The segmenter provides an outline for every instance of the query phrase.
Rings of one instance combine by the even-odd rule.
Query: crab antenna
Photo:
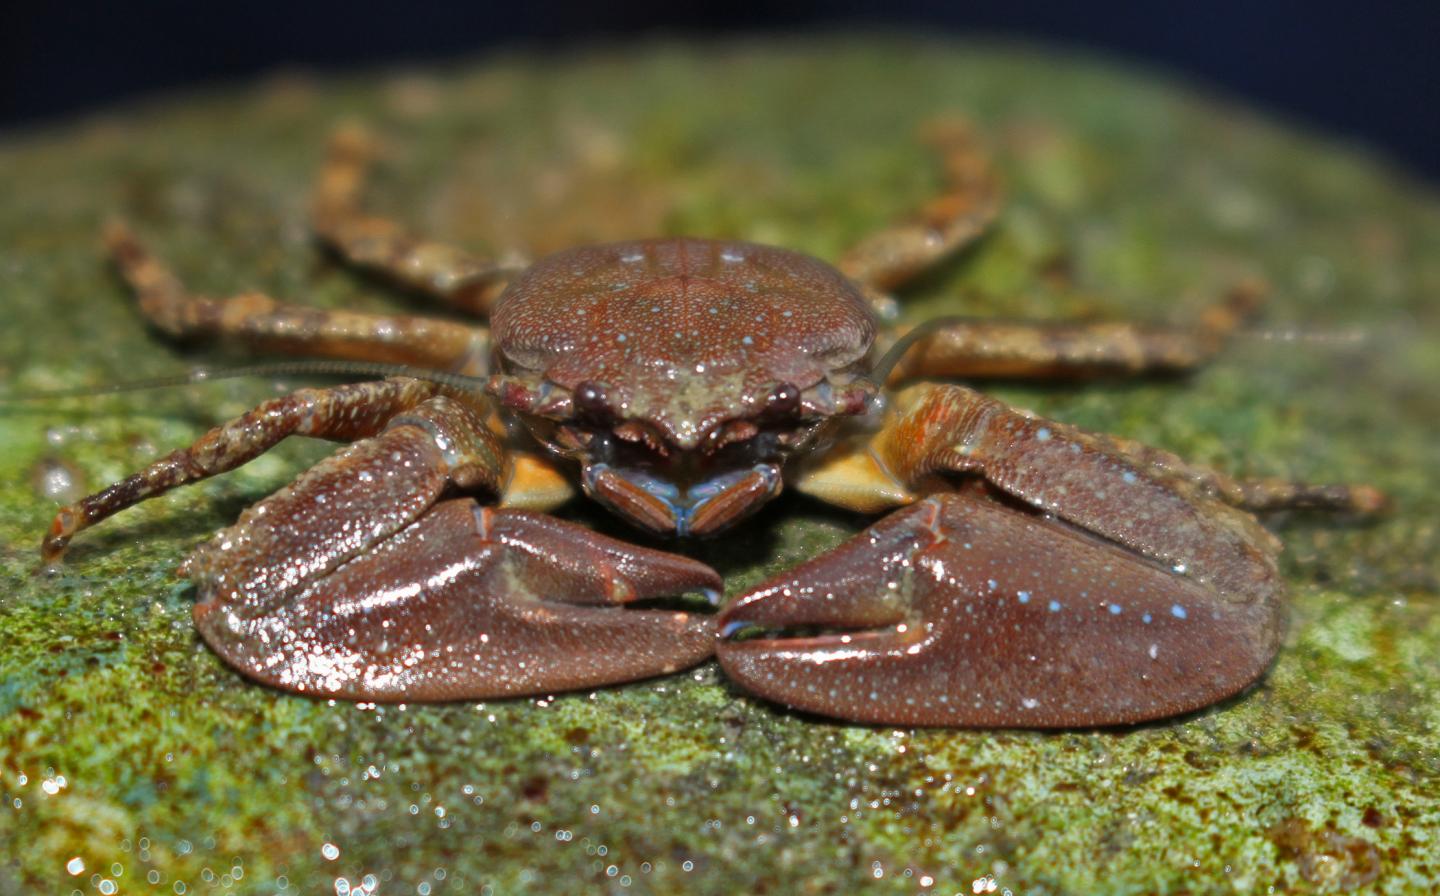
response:
[[[349,376],[362,379],[378,379],[393,376],[410,377],[465,391],[474,391],[483,387],[487,381],[483,378],[398,364],[356,361],[320,361],[277,362],[221,368],[199,368],[183,374],[94,386],[11,394],[0,394],[0,403],[12,403],[98,396],[203,383],[221,379],[278,376]]]
[[[943,316],[924,321],[903,334],[876,362],[869,372],[869,380],[880,386],[884,386],[895,367],[916,342],[940,329],[958,324],[974,323],[977,318],[961,316]]]

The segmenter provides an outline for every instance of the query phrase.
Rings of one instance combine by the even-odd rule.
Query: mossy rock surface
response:
[[[482,249],[543,251],[600,239],[685,233],[750,238],[827,256],[928,195],[939,175],[913,135],[926,119],[957,112],[975,121],[995,152],[1013,198],[998,232],[905,296],[905,313],[1188,320],[1238,276],[1264,275],[1275,287],[1265,318],[1204,371],[1183,381],[996,389],[1006,399],[1077,424],[1137,437],[1243,474],[1371,482],[1396,496],[1394,515],[1364,527],[1299,516],[1271,521],[1285,540],[1294,603],[1283,653],[1257,689],[1193,716],[1125,730],[1048,733],[881,729],[797,717],[735,691],[712,665],[669,679],[542,700],[371,708],[292,697],[241,680],[198,641],[189,619],[194,595],[172,572],[189,548],[327,449],[290,444],[239,472],[134,509],[81,539],[59,574],[35,577],[36,546],[59,497],[97,488],[275,391],[256,381],[4,409],[0,425],[0,892],[160,893],[883,892],[1144,893],[1429,892],[1440,873],[1440,530],[1440,205],[1432,193],[1368,160],[1150,76],[1053,53],[983,45],[835,39],[701,48],[648,45],[568,56],[519,55],[447,70],[319,82],[295,79],[127,109],[0,144],[0,377],[18,391],[156,376],[227,356],[169,346],[148,332],[98,254],[102,220],[122,211],[197,289],[216,294],[252,288],[320,306],[419,308],[317,254],[304,227],[304,196],[327,132],[339,119],[362,118],[387,137],[391,153],[373,203],[425,230]],[[786,496],[733,536],[693,547],[738,589],[841,540],[864,521]],[[566,514],[623,534],[624,526],[579,506]]]

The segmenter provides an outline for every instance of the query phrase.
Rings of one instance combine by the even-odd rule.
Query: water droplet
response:
[[[84,490],[80,485],[80,474],[74,467],[61,460],[55,459],[43,459],[33,470],[31,476],[32,485],[39,494],[47,500],[66,504],[82,498]]]

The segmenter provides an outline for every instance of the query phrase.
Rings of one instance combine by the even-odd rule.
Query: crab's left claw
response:
[[[863,722],[907,725],[1057,727],[1130,723],[1196,709],[1241,690],[1263,673],[1278,646],[1281,614],[1276,601],[1225,598],[1202,581],[1186,577],[1054,519],[1008,506],[980,495],[947,492],[896,512],[844,545],[741,596],[722,612],[719,659],[729,677],[754,693],[798,709]]]

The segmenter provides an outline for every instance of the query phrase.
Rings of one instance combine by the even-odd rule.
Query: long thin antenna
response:
[[[908,331],[895,342],[877,361],[869,373],[870,379],[878,385],[884,386],[890,375],[907,352],[920,340],[943,328],[959,324],[975,323],[977,319],[973,317],[957,316],[943,316],[924,321]]]
[[[401,376],[424,380],[464,391],[475,391],[484,387],[486,380],[482,378],[403,365],[377,362],[316,360],[310,361],[276,362],[221,368],[201,368],[182,374],[93,386],[0,395],[0,404],[99,396],[204,383],[217,380],[251,377],[296,376],[347,376],[365,379],[377,379],[395,376]]]

